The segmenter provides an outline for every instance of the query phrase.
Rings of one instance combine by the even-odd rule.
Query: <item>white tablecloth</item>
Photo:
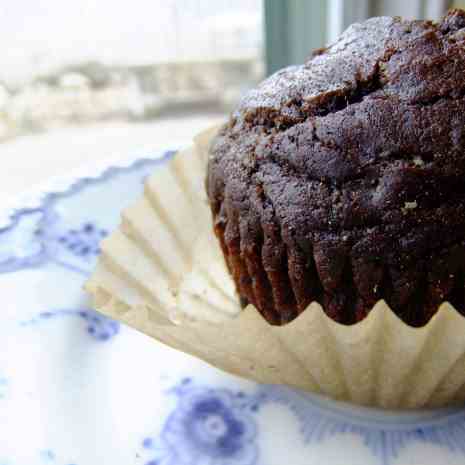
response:
[[[42,185],[52,178],[67,175],[93,162],[133,154],[143,156],[157,150],[167,149],[188,144],[196,133],[209,126],[220,122],[225,117],[219,116],[199,116],[186,118],[165,119],[148,123],[108,123],[89,126],[53,130],[43,133],[19,137],[0,145],[0,155],[2,162],[0,173],[0,195],[1,203],[7,205],[16,197],[26,191],[34,190],[34,186]]]

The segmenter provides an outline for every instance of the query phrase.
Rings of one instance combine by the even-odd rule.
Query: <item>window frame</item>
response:
[[[389,15],[400,15],[408,18],[425,19],[439,19],[454,2],[450,0],[313,0],[264,0],[265,54],[266,73],[268,75],[288,65],[302,63],[312,50],[319,48],[333,41],[352,23],[362,21],[372,16]]]

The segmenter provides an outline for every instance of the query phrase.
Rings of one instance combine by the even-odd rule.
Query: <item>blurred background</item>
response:
[[[465,6],[464,0],[133,0],[16,0],[0,2],[0,41],[3,49],[0,55],[0,154],[7,164],[0,178],[0,195],[13,195],[52,176],[59,175],[94,160],[136,151],[141,153],[185,144],[202,128],[222,121],[244,92],[273,71],[289,64],[302,62],[311,50],[334,40],[349,24],[376,15],[399,15],[409,18],[438,18],[453,6]]]

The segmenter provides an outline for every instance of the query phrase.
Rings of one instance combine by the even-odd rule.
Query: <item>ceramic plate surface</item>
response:
[[[465,464],[465,410],[441,410],[410,413],[383,412],[348,406],[276,386],[261,386],[222,373],[197,360],[168,348],[133,330],[92,311],[81,287],[92,269],[99,251],[99,241],[118,225],[120,211],[141,193],[145,177],[170,157],[170,152],[90,171],[91,176],[62,180],[48,189],[29,196],[13,211],[4,212],[0,226],[0,299],[1,306],[0,345],[0,465],[310,465]]]

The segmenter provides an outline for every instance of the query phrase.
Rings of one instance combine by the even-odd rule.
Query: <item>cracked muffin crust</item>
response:
[[[418,326],[425,324],[437,310],[439,304],[447,300],[463,312],[465,304],[465,12],[456,9],[439,22],[404,21],[399,18],[376,18],[351,26],[334,45],[314,52],[305,64],[286,68],[274,74],[246,96],[211,144],[207,180],[207,191],[213,215],[215,231],[242,301],[253,303],[271,324],[283,324],[292,320],[313,301],[320,302],[328,315],[341,323],[350,324],[362,320],[377,301],[383,298],[406,323]]]

